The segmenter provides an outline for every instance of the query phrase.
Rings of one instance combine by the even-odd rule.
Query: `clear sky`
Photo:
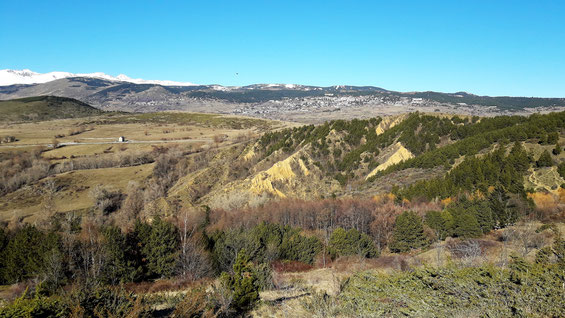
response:
[[[28,68],[37,72],[64,71],[79,73],[102,72],[112,75],[124,74],[135,78],[186,81],[202,84],[243,85],[255,83],[293,83],[326,86],[340,84],[377,86],[397,91],[419,91],[430,90],[446,92],[466,91],[484,95],[542,96],[565,97],[565,1],[522,0],[378,1],[216,1],[209,0],[193,1],[52,1],[0,0],[0,69],[19,69]]]

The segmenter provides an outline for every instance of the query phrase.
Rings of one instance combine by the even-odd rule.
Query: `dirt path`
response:
[[[88,145],[116,144],[145,144],[168,143],[184,143],[207,142],[212,142],[212,139],[181,139],[177,140],[129,140],[124,142],[114,141],[85,142],[63,142],[59,143],[59,146]],[[37,143],[35,144],[28,144],[8,145],[4,145],[0,146],[0,148],[18,148],[40,146],[51,147],[54,145],[50,143]],[[103,137],[99,139],[104,139]]]

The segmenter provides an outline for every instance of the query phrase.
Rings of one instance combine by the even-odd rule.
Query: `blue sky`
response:
[[[565,1],[457,1],[156,1],[13,1],[1,0],[0,5],[0,69],[30,69],[38,72],[65,71],[78,73],[103,72],[112,75],[124,74],[136,78],[187,81],[203,84],[242,85],[257,83],[294,83],[327,86],[339,84],[380,86],[387,89],[403,91],[419,91],[430,90],[447,92],[464,91],[487,95],[538,96],[565,97]]]

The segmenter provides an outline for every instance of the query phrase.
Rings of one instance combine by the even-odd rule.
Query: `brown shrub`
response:
[[[313,268],[311,265],[297,261],[285,261],[278,260],[274,262],[273,261],[272,266],[273,270],[277,272],[303,272],[311,270]]]

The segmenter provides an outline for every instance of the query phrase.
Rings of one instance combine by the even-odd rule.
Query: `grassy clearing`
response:
[[[224,116],[215,114],[191,113],[179,112],[161,112],[157,113],[127,114],[117,114],[98,118],[86,124],[143,124],[147,123],[156,124],[198,125],[203,127],[216,128],[241,129],[257,128],[261,130],[267,130],[273,127],[273,122],[266,120],[242,117],[228,116]]]
[[[124,191],[130,181],[134,181],[141,182],[150,175],[154,164],[148,164],[147,165],[119,168],[112,168],[72,171],[51,177],[60,188],[55,197],[55,206],[57,211],[62,212],[66,212],[90,208],[93,204],[90,194],[90,190],[98,185],[102,185],[106,187],[110,187],[114,189]],[[0,220],[7,220],[15,218],[23,217],[30,221],[36,219],[42,213],[42,199],[41,184],[37,184],[33,186],[26,187],[6,195],[0,199]]]
[[[41,155],[52,164],[77,158],[86,159],[95,157],[99,159],[119,155],[132,155],[152,152],[157,147],[174,147],[196,151],[209,148],[227,146],[256,137],[260,131],[277,127],[287,124],[264,120],[204,114],[178,113],[171,112],[150,114],[107,114],[86,120],[78,118],[64,119],[26,123],[12,123],[0,124],[0,136],[14,136],[16,141],[0,145],[0,159],[9,158],[16,153],[34,150],[41,147],[44,151]],[[89,188],[95,183],[123,189],[129,180],[138,179],[120,172],[116,173],[111,169],[107,177],[104,173],[89,171],[85,172],[75,171],[73,177],[68,180],[61,175],[55,177],[64,189],[58,196],[62,201],[56,205],[59,212],[88,208],[92,202],[87,196],[72,191],[78,188]],[[43,180],[0,199],[0,219],[6,220],[23,216],[28,217],[40,212],[41,200],[41,185]],[[126,136],[127,143],[117,143],[118,136]],[[55,141],[64,145],[54,149],[49,146]],[[141,174],[147,175],[149,170]]]

